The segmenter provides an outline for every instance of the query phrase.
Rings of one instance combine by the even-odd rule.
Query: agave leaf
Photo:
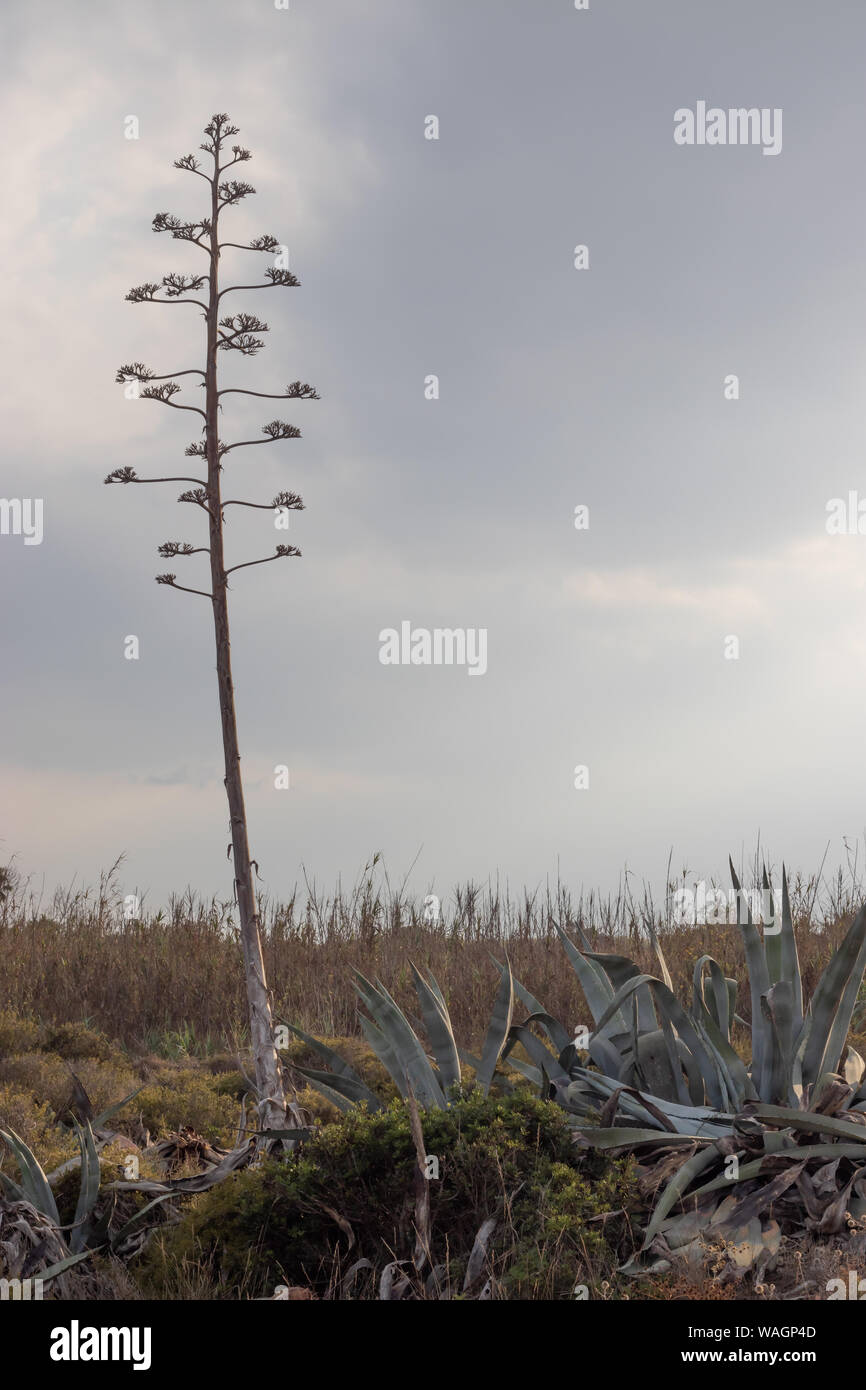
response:
[[[780,980],[770,987],[768,995],[761,1000],[762,1011],[770,1026],[772,1041],[770,1058],[768,1086],[762,1091],[762,1100],[778,1104],[792,1099],[793,1046],[793,990],[789,981]]]
[[[33,1153],[23,1140],[12,1130],[0,1130],[0,1135],[11,1149],[19,1165],[21,1176],[20,1187],[23,1191],[27,1200],[50,1220],[53,1225],[60,1227],[60,1220],[54,1196],[43,1169]]]
[[[655,1097],[650,1097],[669,1115],[673,1117],[678,1116],[698,1121],[710,1126],[715,1124],[725,1130],[729,1130],[734,1117],[715,1108],[702,1105],[684,1105]],[[598,1095],[608,1097],[618,1090],[623,1091],[622,1083],[608,1076],[585,1069],[578,1069],[573,1078],[574,1083],[582,1083],[590,1088]]]
[[[682,1196],[695,1178],[713,1162],[719,1159],[719,1152],[712,1143],[700,1148],[680,1166],[667,1184],[662,1195],[657,1201],[645,1233],[642,1250],[646,1250],[658,1232],[663,1222],[674,1205]]]
[[[696,1017],[701,1017],[704,1012],[710,1015],[718,1031],[726,1041],[730,1042],[731,1009],[730,1004],[729,983],[717,962],[710,955],[702,955],[695,964],[693,978],[693,1012]],[[709,971],[709,998],[707,998],[707,986],[704,976],[705,969]]]
[[[661,970],[661,977],[665,985],[673,992],[673,981],[669,971],[655,926],[651,919],[647,917],[647,926],[651,939]]]
[[[81,1150],[81,1174],[79,1192],[73,1224],[68,1243],[72,1254],[79,1254],[89,1242],[91,1219],[98,1199],[101,1176],[100,1163],[89,1122],[83,1128],[76,1121],[75,1130]]]
[[[434,1071],[430,1058],[414,1027],[381,980],[377,978],[374,988],[381,1002],[382,1015],[377,1021],[387,1036],[389,1032],[400,1060],[405,1069],[410,1095],[421,1101],[423,1107],[443,1108],[447,1103],[439,1078]],[[400,1056],[400,1048],[405,1048],[405,1057]],[[421,1088],[417,1090],[416,1077]]]
[[[577,975],[595,1025],[596,1033],[602,1031],[599,1022],[614,995],[613,989],[606,975],[596,962],[577,949],[561,928],[557,924],[556,929],[571,964]],[[627,1025],[624,1017],[618,1010],[607,1025],[605,1034],[606,1038],[615,1033],[627,1033]]]
[[[725,1088],[722,1082],[718,1059],[712,1056],[701,1039],[694,1022],[687,1014],[671,990],[659,980],[652,976],[640,975],[627,982],[611,1002],[606,1013],[619,1009],[627,996],[644,983],[649,984],[657,1007],[666,1015],[679,1036],[687,1046],[700,1069],[710,1104],[722,1109],[726,1108]],[[601,1024],[605,1021],[605,1015],[602,1015]]]
[[[771,1048],[771,1037],[768,1024],[761,1011],[761,996],[767,994],[770,984],[765,952],[759,935],[752,921],[751,912],[747,904],[745,915],[742,909],[742,890],[732,861],[729,857],[730,871],[734,888],[737,895],[737,923],[743,940],[750,983],[752,1026],[752,1077],[760,1093],[764,1094],[766,1060]]]
[[[560,1053],[573,1041],[563,1024],[548,1015],[541,1004],[517,979],[513,978],[514,991],[528,1010],[530,1015],[537,1016],[555,1049]],[[492,957],[499,970],[503,969],[502,965],[496,958]]]
[[[111,1221],[113,1217],[117,1201],[117,1191],[109,1191],[106,1195],[103,1211],[99,1218],[91,1221],[87,1244],[89,1248],[94,1249],[104,1244],[108,1238]]]
[[[285,1024],[289,1031],[301,1040],[313,1051],[328,1063],[334,1073],[363,1085],[361,1077],[342,1056],[317,1038],[290,1024]]]
[[[803,1065],[805,1053],[813,1024],[813,1019],[810,1012],[803,1021],[800,1033],[796,1040],[792,1066],[792,1092],[799,1105],[803,1105],[805,1096],[805,1086],[803,1074]]]
[[[739,1111],[746,1100],[758,1100],[758,1095],[746,1067],[727,1037],[720,1030],[714,1017],[704,1006],[694,1021],[701,1025],[702,1034],[708,1047],[713,1050],[719,1061],[723,1065],[726,1079],[726,1089],[730,1090],[732,1101],[732,1110]]]
[[[755,1217],[737,1228],[725,1226],[728,1237],[726,1243],[726,1251],[728,1258],[739,1271],[744,1272],[754,1267],[758,1269],[766,1266],[766,1260],[778,1253],[781,1239],[781,1232],[777,1222],[770,1220],[765,1230],[759,1218]]]
[[[379,1289],[379,1301],[392,1301],[399,1300],[407,1290],[409,1286],[409,1280],[402,1274],[398,1279],[398,1273],[402,1265],[409,1264],[409,1260],[391,1261],[385,1267],[380,1278]]]
[[[38,1278],[44,1283],[62,1274],[88,1257],[94,1252],[86,1249],[85,1251],[74,1254],[46,1268],[39,1271]]]
[[[164,1202],[174,1195],[171,1190],[160,1194],[147,1203],[141,1209],[134,1213],[112,1237],[111,1242],[112,1247],[117,1247],[127,1235],[134,1224],[151,1209]]]
[[[738,984],[735,978],[725,977],[725,981],[728,993],[728,1011],[732,1027],[734,1023],[739,1022],[742,1026],[743,1020],[736,1014],[736,1005],[738,989]]]
[[[624,1127],[590,1127],[580,1130],[580,1140],[586,1146],[605,1150],[622,1147],[629,1148],[649,1144],[668,1147],[692,1146],[694,1142],[694,1135],[680,1135],[667,1133],[656,1128]]]
[[[803,1015],[803,996],[799,957],[793,925],[786,870],[783,863],[782,872],[782,918],[781,941],[782,968],[781,977],[791,983],[792,993],[793,1023],[795,1036],[802,1025]]]
[[[863,1145],[840,1143],[825,1143],[813,1145],[792,1146],[789,1151],[793,1161],[799,1164],[801,1160],[824,1157],[863,1159]],[[756,1159],[740,1165],[736,1178],[723,1175],[711,1181],[689,1194],[691,1198],[698,1198],[711,1192],[727,1188],[739,1182],[743,1182],[762,1175],[766,1159],[771,1156],[777,1161],[779,1155],[763,1155]]]
[[[850,1044],[847,1049],[845,1060],[843,1066],[843,1074],[846,1082],[856,1088],[861,1082],[866,1071],[866,1063],[862,1057]]]
[[[497,1218],[491,1217],[484,1221],[476,1235],[467,1265],[463,1286],[463,1293],[467,1292],[477,1281],[482,1274],[487,1256],[487,1250],[490,1239],[497,1225]]]
[[[380,1061],[385,1067],[404,1099],[408,1099],[408,1087],[404,1071],[397,1052],[392,1044],[392,1040],[388,1037],[379,1024],[359,1013],[359,1020],[366,1039]],[[365,981],[362,986],[356,978],[355,987],[362,1000],[372,1012],[377,996],[375,989]]]
[[[526,1026],[511,1024],[503,1052],[503,1058],[508,1056],[516,1043],[522,1044],[532,1061],[553,1080],[567,1086],[570,1082],[571,1078],[560,1066],[557,1058],[549,1050],[542,1041],[538,1038]],[[513,1057],[508,1065],[514,1065]]]
[[[716,1079],[719,1093],[717,1097],[710,1096],[714,1105],[726,1112],[736,1112],[740,1105],[738,1088],[726,1062],[711,1039],[707,1028],[701,1019],[691,1020],[706,1054],[710,1059]]]
[[[554,1018],[543,1010],[531,1013],[522,1021],[525,1028],[535,1023],[540,1024],[555,1048],[556,1046],[551,1025],[556,1025],[566,1040],[559,1052],[560,1057],[578,1052],[572,1041]]]
[[[823,1073],[810,1089],[808,1111],[831,1115],[835,1115],[844,1107],[848,1107],[852,1094],[851,1088],[838,1073]]]
[[[666,1134],[672,1133],[693,1135],[694,1124],[671,1115],[661,1098],[646,1098],[633,1087],[618,1086],[608,1094],[600,1093],[585,1085],[580,1079],[566,1085],[555,1083],[557,1102],[576,1115],[588,1115],[597,1110],[604,1101],[602,1112],[599,1118],[599,1128],[608,1128],[617,1114],[621,1114],[625,1121],[647,1127],[654,1125],[660,1142]],[[588,1102],[588,1095],[593,1095],[594,1105]]]
[[[361,1081],[356,1078],[302,1067],[293,1063],[293,1068],[327,1099],[345,1113],[350,1111],[354,1106],[366,1103],[373,1112],[383,1109],[382,1101]]]
[[[866,1171],[866,1167],[860,1166],[851,1176],[843,1188],[835,1194],[824,1210],[815,1228],[816,1234],[820,1235],[840,1233],[846,1225],[851,1192],[852,1188],[861,1180]]]
[[[144,1086],[140,1086],[121,1100],[113,1103],[92,1120],[92,1129],[97,1130],[103,1128],[108,1120],[116,1114],[127,1104],[144,1089]]]
[[[624,1087],[612,1095],[607,1108],[611,1119],[616,1114],[616,1108],[624,1102],[626,1098],[634,1100],[637,1105],[654,1119],[664,1133],[679,1133],[676,1123],[664,1107],[658,1103],[660,1098],[650,1098],[634,1087]]]
[[[358,1273],[367,1270],[373,1271],[374,1267],[371,1261],[366,1258],[361,1258],[352,1264],[341,1281],[341,1294],[344,1299],[348,1299],[357,1277]],[[428,1277],[428,1286],[433,1280],[434,1276],[441,1267],[437,1266]]]
[[[734,1205],[729,1216],[724,1223],[724,1227],[734,1229],[744,1226],[756,1218],[771,1205],[791,1186],[795,1183],[805,1168],[806,1159],[791,1163],[755,1190],[747,1193]]]
[[[536,1085],[541,1084],[541,1073],[536,1069],[511,1057],[508,1063],[509,1067],[525,1076]],[[481,1064],[480,1058],[462,1048],[458,1048],[460,1059],[464,1066],[472,1067],[476,1075]],[[497,1079],[497,1086],[508,1094],[514,1090],[511,1082],[501,1073]],[[501,1056],[503,1062],[508,1055],[509,1048],[507,1044]]]
[[[3,1191],[8,1194],[12,1200],[26,1202],[31,1205],[33,1205],[30,1198],[23,1188],[5,1173],[0,1170],[0,1183],[3,1187]]]
[[[768,975],[771,987],[785,978],[781,934],[781,923],[775,920],[775,912],[772,924],[773,930],[767,931],[767,923],[764,924],[763,936]],[[765,866],[762,872],[762,882],[765,898],[765,903],[773,903],[772,890]]]
[[[652,1031],[641,1034],[638,1040],[636,1073],[639,1074],[642,1089],[657,1097],[685,1102],[687,1100],[680,1062],[675,1049],[676,1063],[672,1064],[664,1031],[658,1028]]]
[[[419,1000],[426,1029],[438,1068],[443,1088],[446,1092],[461,1082],[460,1062],[449,1014],[443,1002],[441,993],[434,981],[432,986],[426,982],[412,962],[410,966]]]
[[[619,1078],[623,1069],[623,1059],[619,1051],[609,1040],[598,1035],[594,1035],[589,1038],[588,1049],[591,1060],[604,1074]]]
[[[629,980],[639,975],[640,971],[633,961],[626,957],[618,954],[583,951],[586,958],[599,964],[610,980],[614,992],[618,991]],[[641,1032],[652,1032],[659,1026],[649,989],[643,987],[637,991],[640,1028]]]
[[[677,1101],[682,1104],[687,1104],[690,1098],[699,1101],[703,1100],[703,1087],[698,1070],[692,1065],[692,1070],[688,1072],[688,1087],[683,1076],[683,1060],[679,1044],[669,1020],[662,1010],[661,1031],[671,1076],[673,1080]]]
[[[844,940],[822,974],[811,1001],[811,1012],[815,1023],[805,1053],[803,1067],[804,1079],[808,1082],[824,1071],[837,1071],[866,967],[866,906],[860,910]]]
[[[690,1247],[701,1238],[706,1227],[707,1219],[706,1211],[687,1210],[686,1212],[673,1216],[668,1216],[662,1224],[660,1232],[668,1248],[672,1251],[680,1251],[687,1259],[690,1255]]]
[[[631,995],[629,1012],[630,1020],[630,1056],[628,1064],[623,1073],[623,1079],[630,1082],[634,1080],[643,1080],[637,1076],[639,1037],[639,1018],[637,1000],[640,989],[636,988]]]
[[[363,1014],[359,1014],[359,1021],[366,1040],[392,1079],[403,1099],[408,1098],[408,1089],[405,1077],[394,1052],[381,1029]]]
[[[613,995],[602,1014],[595,1021],[595,1028],[593,1036],[600,1036],[609,1021],[617,1017],[624,1017],[623,1006],[631,997],[637,989],[651,982],[658,983],[653,976],[642,974],[637,974],[627,980]],[[631,1032],[627,1024],[624,1033],[631,1040]]]
[[[501,968],[501,982],[494,1005],[493,1013],[484,1042],[480,1066],[476,1079],[484,1095],[488,1094],[498,1061],[510,1029],[513,1011],[514,990],[510,965],[506,959],[505,966]]]
[[[397,1067],[406,1078],[420,1104],[425,1108],[445,1108],[445,1097],[424,1049],[407,1019],[380,981],[374,986],[355,970],[356,987],[395,1056]],[[398,1073],[393,1074],[396,1082]]]
[[[769,1104],[764,1104],[754,1108],[751,1113],[752,1117],[760,1122],[771,1123],[804,1132],[834,1135],[842,1139],[853,1140],[866,1146],[866,1126],[850,1121],[841,1120],[832,1116],[797,1110]]]
[[[519,1039],[509,1033],[500,1055],[500,1062],[508,1061],[508,1065],[538,1083],[542,1080],[538,1069],[513,1057],[513,1049]],[[557,1057],[558,1074],[570,1075],[572,1068],[579,1064],[578,1051],[572,1042],[567,1042]],[[553,1032],[547,1025],[552,1023],[560,1027],[548,1014],[542,1012],[529,1014],[520,1026],[528,1029],[534,1024],[539,1024],[547,1035],[548,1039],[555,1046]],[[615,1054],[617,1062],[620,1054]]]

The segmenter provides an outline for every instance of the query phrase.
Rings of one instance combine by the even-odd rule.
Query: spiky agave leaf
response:
[[[355,986],[363,1002],[373,1016],[375,1031],[364,1029],[369,1039],[375,1038],[380,1045],[384,1041],[391,1064],[388,1069],[403,1095],[410,1084],[421,1106],[445,1108],[445,1097],[441,1085],[417,1036],[402,1011],[379,980],[374,986],[360,972],[355,971]]]
[[[101,1168],[92,1130],[88,1121],[83,1126],[76,1122],[74,1127],[81,1151],[81,1175],[78,1199],[74,1219],[69,1238],[70,1253],[76,1255],[85,1250],[91,1243],[93,1235],[93,1219],[100,1192]]]
[[[426,981],[411,960],[410,967],[421,1007],[424,1023],[437,1065],[441,1086],[446,1093],[461,1082],[460,1059],[448,1010],[441,989],[430,971]]]
[[[484,1042],[480,1064],[475,1077],[485,1096],[489,1093],[496,1067],[503,1050],[511,1028],[514,998],[513,980],[510,965],[506,957],[505,965],[501,969],[501,978],[500,987],[495,1000],[493,1013]]]
[[[329,1100],[341,1110],[349,1110],[353,1104],[366,1103],[373,1111],[383,1108],[380,1100],[345,1059],[332,1048],[293,1025],[285,1024],[289,1030],[328,1063],[332,1070],[326,1073],[292,1064],[294,1068]]]
[[[20,1172],[20,1183],[17,1184],[5,1174],[0,1173],[0,1180],[12,1191],[28,1202],[38,1211],[45,1215],[56,1227],[60,1226],[59,1215],[53,1193],[48,1182],[44,1171],[29,1146],[13,1131],[0,1129],[0,1136],[7,1143],[18,1163]]]
[[[802,1060],[802,1076],[804,1084],[811,1085],[823,1072],[837,1072],[866,967],[866,905],[857,915],[846,936],[823,972],[810,1002],[807,1023],[811,1023]]]

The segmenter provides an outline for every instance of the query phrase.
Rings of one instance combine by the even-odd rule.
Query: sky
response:
[[[321,400],[280,403],[228,396],[221,428],[229,439],[253,438],[276,415],[300,427],[303,437],[229,457],[225,489],[265,502],[285,487],[305,499],[286,536],[303,558],[242,571],[231,578],[232,650],[252,849],[269,895],[286,895],[299,880],[350,884],[377,851],[394,879],[445,898],[459,881],[615,889],[623,870],[662,883],[667,862],[710,878],[759,839],[773,859],[807,871],[841,860],[866,823],[859,763],[866,683],[866,542],[855,521],[863,470],[866,277],[862,78],[866,10],[858,0],[730,0],[724,7],[677,0],[459,0],[183,0],[6,2],[0,20],[4,144],[2,497],[43,501],[42,543],[0,533],[4,634],[0,687],[0,856],[40,883],[89,882],[123,853],[122,883],[156,903],[189,884],[206,895],[231,893],[212,621],[208,602],[153,583],[169,567],[188,585],[207,578],[201,556],[165,563],[155,550],[167,538],[203,543],[200,513],[176,503],[179,486],[103,487],[110,469],[132,465],[142,477],[190,472],[182,451],[199,433],[179,412],[123,397],[117,366],[138,359],[160,374],[203,365],[203,322],[196,310],[125,303],[130,286],[199,267],[198,249],[150,231],[155,212],[202,215],[204,186],[172,161],[197,148],[213,112],[228,112],[254,158],[239,171],[258,192],[222,216],[233,241],[270,233],[287,246],[300,288],[233,294],[231,305],[268,321],[267,348],[252,359],[221,353],[221,383],[276,393],[295,378],[315,385]],[[402,625],[486,632],[486,667],[382,664],[382,632]],[[699,107],[776,111],[781,147],[676,142],[676,115]],[[235,508],[226,531],[232,564],[272,552],[271,515]],[[249,283],[254,256],[226,250],[223,282]],[[853,534],[830,534],[827,517],[854,492]]]

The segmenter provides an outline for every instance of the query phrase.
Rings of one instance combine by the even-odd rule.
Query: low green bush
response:
[[[223,1079],[199,1069],[182,1070],[178,1069],[147,1085],[122,1113],[124,1118],[135,1114],[154,1140],[185,1126],[194,1130],[209,1142],[229,1145],[234,1142],[240,1112],[238,1103],[230,1089],[227,1095]]]
[[[374,1265],[355,1290],[355,1297],[374,1292],[376,1278],[392,1259],[410,1260],[415,1243],[415,1155],[408,1106],[399,1100],[375,1115],[359,1109],[324,1127],[284,1162],[271,1161],[241,1173],[193,1201],[180,1223],[159,1236],[141,1262],[140,1276],[154,1297],[169,1297],[179,1269],[205,1268],[220,1297],[271,1296],[278,1284],[304,1285],[323,1295],[354,1262],[364,1257]],[[511,1298],[573,1297],[574,1283],[612,1271],[629,1222],[621,1213],[635,1203],[631,1163],[591,1156],[575,1148],[563,1110],[523,1090],[505,1097],[484,1097],[475,1089],[456,1095],[447,1109],[422,1112],[425,1153],[438,1160],[439,1176],[429,1181],[431,1237],[429,1263],[446,1265],[451,1289],[458,1294],[475,1236],[486,1219],[496,1216],[497,1226],[488,1249],[497,1293]]]

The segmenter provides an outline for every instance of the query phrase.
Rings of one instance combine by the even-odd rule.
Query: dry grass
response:
[[[437,922],[424,921],[424,904],[392,887],[375,859],[352,890],[325,895],[311,887],[285,904],[263,903],[266,966],[278,1018],[320,1035],[345,1036],[359,1032],[351,968],[382,979],[408,1011],[417,1009],[407,962],[432,968],[445,992],[459,1038],[468,1047],[478,1047],[499,978],[491,958],[507,951],[516,977],[569,1027],[590,1022],[577,982],[555,934],[555,921],[573,933],[580,926],[596,949],[621,951],[655,974],[657,967],[645,923],[655,921],[678,994],[690,998],[694,963],[701,954],[711,954],[741,985],[737,1010],[748,1021],[750,1011],[741,941],[735,925],[679,926],[666,921],[645,890],[636,900],[627,883],[607,901],[591,893],[574,902],[562,886],[516,899],[472,884],[456,889]],[[59,1024],[84,1021],[132,1049],[177,1057],[243,1048],[246,1035],[246,1007],[236,919],[230,904],[197,900],[191,893],[172,899],[168,909],[125,922],[114,871],[105,875],[97,889],[60,892],[46,909],[11,872],[0,884],[0,1008]],[[844,880],[794,879],[790,889],[807,995],[862,899],[855,871]]]

